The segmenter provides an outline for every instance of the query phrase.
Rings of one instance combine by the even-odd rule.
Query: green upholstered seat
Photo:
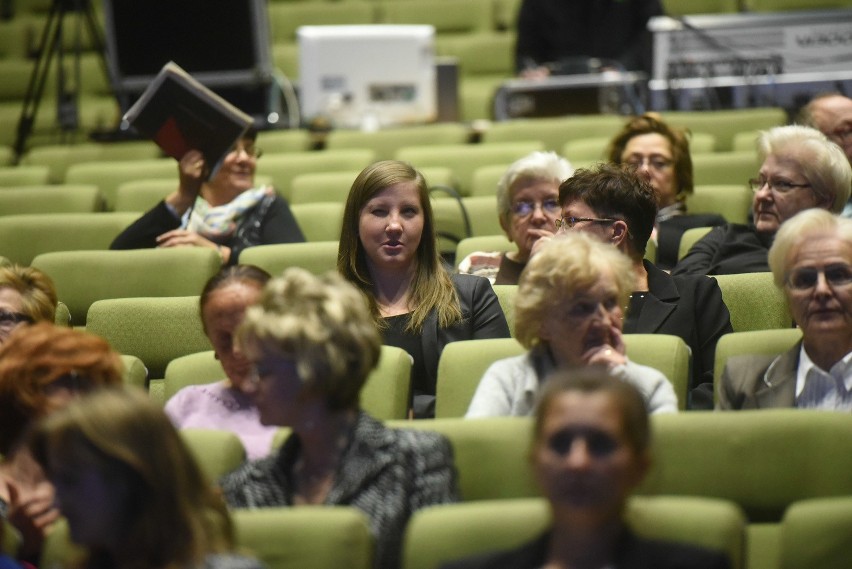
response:
[[[393,159],[397,149],[407,146],[418,145],[445,144],[462,144],[467,142],[471,135],[469,128],[461,123],[437,123],[426,125],[392,127],[371,132],[355,130],[334,130],[327,135],[325,143],[326,150],[335,150],[353,148],[367,148],[374,151],[376,160],[382,160]]]
[[[10,215],[31,214],[69,213],[93,213],[100,210],[102,201],[97,185],[79,185],[65,184],[63,185],[21,186],[6,188],[0,188],[0,216]]]
[[[246,459],[246,454],[242,443],[236,434],[227,431],[195,428],[180,429],[180,434],[184,442],[192,453],[208,481],[214,483],[221,477],[239,467]]]
[[[266,154],[257,162],[257,174],[268,177],[278,193],[289,200],[291,196],[291,182],[297,176],[308,173],[331,172],[352,172],[356,173],[374,161],[375,153],[371,150],[362,148],[319,151],[291,152],[272,154]]]
[[[240,260],[241,264],[249,264],[259,266],[273,275],[278,275],[290,267],[301,267],[317,275],[336,270],[337,266],[338,242],[334,241],[311,241],[303,243],[294,243],[261,245],[247,248],[241,253]]]
[[[728,222],[746,224],[750,212],[754,194],[746,184],[741,184],[717,185],[703,185],[695,186],[693,194],[688,194],[686,199],[687,209],[690,214],[715,213],[722,215]]]
[[[291,205],[291,210],[307,242],[339,241],[343,217],[344,203],[320,202],[318,203],[304,203]]]
[[[720,379],[728,360],[733,357],[744,355],[777,355],[787,350],[802,338],[801,330],[797,328],[778,328],[780,329],[752,330],[725,334],[719,340],[716,348],[714,370],[714,384],[718,389],[721,385]]]
[[[787,306],[785,295],[774,283],[771,272],[749,273],[713,276],[718,282],[724,301],[730,312],[731,322],[734,332],[790,328],[793,322]]]
[[[818,568],[823,569],[846,569],[852,565],[852,552],[850,548],[850,536],[852,536],[852,496],[802,500],[794,504],[788,509],[782,521],[780,533],[780,569]]]
[[[64,183],[84,184],[94,184],[98,186],[105,201],[105,210],[114,211],[118,188],[121,184],[129,181],[145,179],[168,179],[176,183],[178,172],[178,164],[173,158],[160,158],[159,159],[129,160],[103,160],[73,164],[69,165],[65,176]]]

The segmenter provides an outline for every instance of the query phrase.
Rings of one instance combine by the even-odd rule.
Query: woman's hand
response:
[[[201,189],[207,171],[207,167],[202,153],[197,150],[190,150],[179,160],[179,184],[178,189],[166,198],[166,202],[175,209],[177,213],[181,215],[192,206]]]
[[[19,557],[26,560],[38,559],[44,540],[49,528],[59,517],[60,513],[55,504],[54,493],[51,489],[44,487],[34,492],[24,499],[20,499],[17,487],[7,480],[7,487],[9,495],[9,511],[8,520],[20,533],[22,542],[18,552]]]
[[[608,370],[626,363],[626,348],[621,330],[614,326],[610,328],[610,340],[608,344],[602,344],[586,351],[583,355],[583,359],[587,365],[600,365],[605,366]]]
[[[182,247],[187,246],[200,247],[204,247],[218,250],[223,262],[226,263],[230,257],[231,248],[216,243],[207,239],[196,232],[183,229],[175,229],[162,234],[157,237],[157,247]]]

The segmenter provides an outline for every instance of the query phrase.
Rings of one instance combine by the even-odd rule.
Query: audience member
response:
[[[622,318],[634,281],[631,260],[614,248],[582,232],[558,236],[543,245],[530,261],[521,277],[515,303],[515,337],[529,351],[525,354],[500,360],[490,366],[479,383],[466,415],[470,418],[512,415],[532,415],[543,384],[549,373],[558,367],[575,369],[590,366],[601,366],[617,381],[624,381],[636,385],[647,402],[651,413],[677,411],[677,398],[670,381],[657,370],[634,363],[627,358],[622,333]]]
[[[2,346],[9,334],[22,324],[40,321],[54,322],[57,303],[57,295],[53,282],[46,274],[35,268],[12,265],[5,267],[0,267],[0,346]]]
[[[768,250],[780,226],[798,212],[811,208],[821,208],[836,213],[841,212],[849,198],[852,185],[852,168],[840,149],[817,130],[807,127],[793,125],[776,127],[762,133],[758,140],[758,152],[762,162],[758,177],[748,181],[755,193],[752,209],[753,222],[748,225],[731,223],[715,228],[691,248],[689,252],[673,269],[672,275],[701,274],[713,275],[768,271]]]
[[[676,264],[681,236],[687,229],[706,226],[717,226],[725,223],[725,218],[717,214],[687,214],[686,197],[694,191],[692,163],[688,136],[684,131],[671,127],[653,114],[646,114],[629,120],[609,144],[609,162],[624,166],[635,172],[652,186],[657,196],[658,206],[655,229],[651,236],[656,244],[656,254],[655,265],[668,271]]]
[[[375,561],[378,568],[389,569],[399,567],[401,545],[407,521],[413,512],[425,506],[456,501],[458,496],[451,446],[443,436],[429,432],[389,429],[359,409],[359,393],[381,352],[381,339],[362,293],[335,273],[317,277],[304,270],[292,267],[266,285],[259,304],[248,309],[237,340],[257,371],[256,401],[262,424],[290,427],[292,432],[277,455],[249,463],[221,480],[224,494],[231,507],[252,508],[307,504],[348,505],[365,512],[376,541]]]
[[[256,387],[252,379],[253,370],[251,364],[235,343],[235,335],[247,308],[257,302],[270,275],[258,267],[247,265],[238,265],[224,268],[207,282],[200,297],[200,312],[205,332],[213,347],[216,359],[222,364],[226,379],[213,383],[187,386],[176,393],[166,404],[165,411],[177,428],[193,427],[232,431],[241,439],[250,460],[269,455],[276,428],[260,424],[258,411],[252,397]]]
[[[220,496],[216,495],[175,429],[161,410],[141,391],[129,388],[109,388],[80,399],[45,420],[34,433],[30,446],[33,454],[54,485],[60,511],[67,520],[73,542],[88,547],[85,568],[160,569],[168,567],[189,567],[217,569],[260,569],[258,562],[232,554],[233,534],[229,514]]]
[[[784,291],[794,320],[802,332],[803,340],[779,356],[751,355],[732,357],[726,365],[718,391],[718,409],[742,409],[784,407],[810,408],[852,411],[852,256],[852,220],[835,216],[823,210],[811,209],[796,215],[781,227],[769,253],[769,262],[776,285]]]
[[[644,258],[646,244],[653,229],[657,206],[654,191],[650,185],[635,175],[610,165],[601,165],[595,170],[580,169],[560,186],[560,202],[563,217],[559,220],[560,232],[582,231],[616,247],[632,260],[634,281],[624,326],[625,333],[658,333],[679,336],[689,346],[692,356],[692,377],[690,381],[688,407],[695,409],[713,409],[713,376],[716,344],[721,336],[732,331],[729,312],[723,301],[721,291],[715,279],[701,275],[671,276]]]
[[[533,472],[551,508],[552,526],[540,537],[516,549],[489,554],[445,565],[445,569],[531,569],[545,567],[595,568],[722,569],[730,567],[730,562],[724,554],[688,545],[640,538],[624,521],[624,512],[629,496],[643,480],[651,463],[651,433],[644,397],[633,385],[613,380],[599,369],[579,372],[559,371],[547,380],[535,418],[531,457]]]
[[[852,99],[837,92],[831,92],[816,96],[801,110],[798,119],[799,123],[819,130],[831,140],[840,146],[848,160],[852,165]],[[847,201],[842,213],[844,217],[852,218],[852,202]]]
[[[647,29],[648,20],[663,13],[660,0],[575,0],[568,2],[561,0],[522,0],[517,21],[516,70],[522,77],[540,77],[554,74],[587,73],[600,67],[590,60],[597,59],[602,65],[650,72],[651,56],[650,35]]]
[[[121,233],[112,243],[111,249],[127,249],[192,246],[217,249],[224,264],[237,265],[242,249],[257,245],[305,241],[304,237],[285,199],[277,194],[271,186],[254,187],[255,165],[262,152],[255,146],[256,131],[248,132],[224,158],[218,170],[207,180],[212,165],[206,164],[200,150],[189,150],[179,162],[179,183],[178,188]]]
[[[26,447],[26,435],[37,420],[62,408],[80,394],[102,386],[119,384],[123,377],[123,366],[119,355],[102,338],[73,329],[58,327],[48,322],[40,322],[12,334],[0,350],[0,454],[4,458],[0,462],[0,514],[16,527],[21,536],[20,558],[30,561],[37,560],[46,533],[58,516],[54,501],[54,490]]]
[[[509,240],[517,245],[517,251],[507,252],[476,252],[469,255],[459,263],[459,272],[486,277],[494,284],[517,284],[519,277],[529,258],[534,244],[542,237],[552,237],[556,231],[555,222],[559,216],[558,185],[572,174],[572,168],[568,162],[554,153],[536,151],[514,162],[503,175],[497,184],[497,202],[499,223]]]
[[[413,358],[412,383],[414,413],[417,418],[433,416],[438,360],[445,345],[452,341],[510,336],[509,329],[497,298],[487,279],[470,275],[451,275],[444,266],[438,250],[433,216],[427,184],[422,174],[407,163],[396,161],[380,161],[364,169],[355,179],[346,202],[338,256],[338,271],[367,296],[371,314],[386,344],[405,349]]]

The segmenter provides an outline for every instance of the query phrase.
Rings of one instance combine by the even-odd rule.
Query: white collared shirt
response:
[[[802,345],[800,349],[800,354],[795,386],[796,406],[832,410],[841,410],[852,411],[852,351],[833,365],[827,373],[813,362]],[[800,400],[809,382],[829,382],[833,388],[827,390],[823,396],[817,401],[805,402]],[[810,398],[812,394],[804,393],[805,398]]]

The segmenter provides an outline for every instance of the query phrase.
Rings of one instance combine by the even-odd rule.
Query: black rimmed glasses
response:
[[[812,186],[808,183],[798,184],[783,180],[771,180],[763,178],[753,178],[748,181],[749,186],[755,194],[768,184],[769,189],[774,192],[780,194],[785,194],[800,188],[808,188]]]
[[[541,202],[529,201],[524,200],[515,202],[511,206],[511,210],[514,215],[522,218],[531,215],[537,207],[540,207],[544,213],[552,215],[559,214],[561,207],[557,199],[548,199]]]
[[[813,288],[817,285],[819,278],[819,274],[823,274],[827,284],[833,287],[842,287],[852,284],[852,267],[844,263],[832,263],[821,268],[811,267],[804,267],[793,270],[787,275],[786,284],[792,289],[802,291],[806,291]]]
[[[557,229],[573,229],[577,223],[583,222],[600,223],[611,223],[618,220],[611,218],[591,218],[570,216],[568,217],[564,217],[556,220],[555,223]]]
[[[649,168],[658,171],[665,171],[673,165],[673,160],[659,156],[652,156],[648,157],[640,156],[632,156],[624,161],[624,166],[631,171],[638,171],[643,165],[647,163]]]

